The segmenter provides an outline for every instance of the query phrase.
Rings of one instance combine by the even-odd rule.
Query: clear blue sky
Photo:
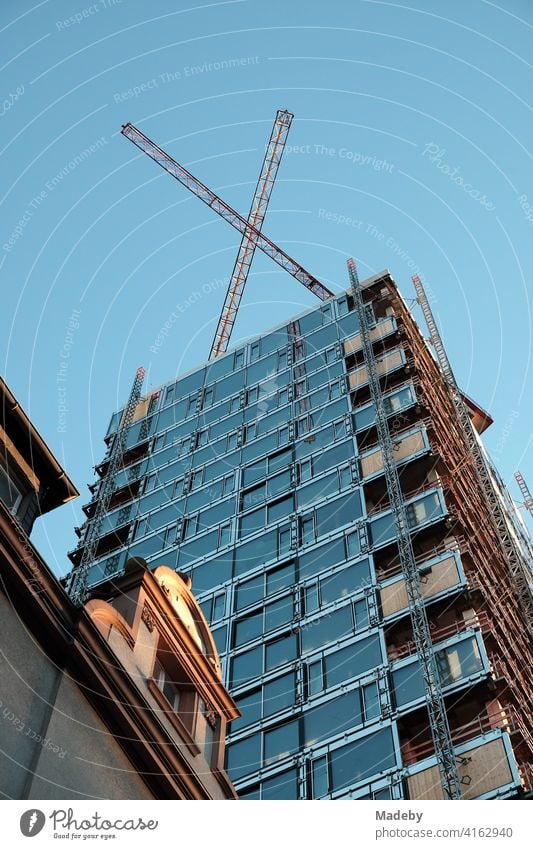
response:
[[[531,270],[533,266],[532,73],[533,6],[529,0],[379,2],[375,0],[195,2],[191,0],[43,0],[2,0],[0,13],[2,79],[0,108],[2,341],[1,368],[10,386],[82,492],[82,498],[38,523],[35,542],[59,574],[67,570],[66,550],[73,547],[94,464],[104,454],[102,440],[111,412],[125,400],[137,365],[149,368],[149,384],[154,387],[206,359],[225,288],[240,236],[118,134],[122,123],[132,121],[246,215],[276,108],[288,108],[296,115],[263,230],[334,291],[347,287],[345,257],[353,253],[364,277],[388,266],[407,300],[414,297],[410,277],[416,267],[427,282],[451,360],[464,389],[490,411],[496,421],[485,438],[514,494],[519,495],[512,473],[519,467],[532,487]],[[233,342],[262,331],[314,303],[310,294],[264,256],[256,256]],[[150,351],[166,320],[176,308],[181,316],[156,354]]]

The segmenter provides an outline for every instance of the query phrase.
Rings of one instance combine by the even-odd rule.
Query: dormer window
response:
[[[177,712],[179,710],[180,700],[180,691],[178,685],[170,679],[169,673],[165,669],[158,659],[156,660],[153,673],[153,679],[160,690],[166,698],[173,710]]]
[[[12,473],[8,473],[3,462],[0,462],[0,498],[6,506],[12,513],[16,513],[22,499],[22,495],[21,488],[14,479]]]

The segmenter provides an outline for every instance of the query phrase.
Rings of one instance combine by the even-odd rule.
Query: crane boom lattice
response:
[[[533,497],[530,491],[526,482],[523,477],[518,470],[515,474],[515,478],[520,488],[523,499],[524,506],[529,512],[533,517]]]
[[[462,799],[461,787],[449,724],[425,606],[420,586],[420,578],[412,543],[407,514],[394,454],[394,446],[388,425],[370,330],[375,321],[364,301],[354,259],[348,259],[348,269],[355,307],[359,320],[361,341],[367,370],[371,397],[375,410],[375,421],[383,458],[383,466],[389,499],[395,522],[399,557],[404,576],[414,640],[424,681],[429,721],[443,791],[447,799]]]
[[[125,450],[128,427],[132,424],[134,413],[141,396],[142,387],[146,371],[142,367],[137,370],[130,394],[111,448],[108,466],[98,496],[98,501],[95,512],[89,524],[84,542],[84,549],[78,566],[73,569],[70,575],[67,590],[74,603],[81,605],[84,602],[87,590],[87,577],[89,569],[96,557],[101,529],[105,517],[108,511],[114,489],[115,476],[120,467]]]
[[[170,156],[130,123],[122,127],[121,133],[208,206],[249,239],[253,239],[256,246],[321,300],[326,300],[333,297],[333,293],[298,263],[219,197]]]
[[[454,375],[435,320],[420,277],[416,275],[411,278],[415,288],[418,303],[421,307],[440,368],[447,382],[461,428],[464,442],[473,462],[496,536],[510,572],[529,632],[533,637],[533,566],[520,550],[516,542],[515,537],[501,500],[496,490],[491,470],[482,452],[476,433]]]
[[[209,356],[210,361],[227,350],[256,247],[255,237],[250,238],[247,234],[243,234],[242,238]],[[286,110],[278,110],[248,216],[248,222],[259,231],[261,230],[292,120],[294,116]]]

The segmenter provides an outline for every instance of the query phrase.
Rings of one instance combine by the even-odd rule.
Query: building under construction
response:
[[[217,644],[226,683],[241,712],[228,739],[227,768],[242,799],[457,799],[524,798],[533,785],[532,592],[530,540],[478,437],[492,423],[489,415],[458,390],[419,278],[413,280],[436,354],[430,349],[390,274],[385,271],[359,283],[354,262],[348,261],[349,289],[335,296],[259,232],[265,208],[253,206],[247,222],[129,124],[122,132],[243,233],[243,242],[210,361],[144,397],[139,371],[127,406],[112,417],[106,438],[108,452],[100,464],[73,561],[69,590],[78,602],[123,571],[128,558],[141,556],[151,565],[163,563],[190,577]],[[259,247],[324,302],[227,353],[227,345],[254,248]],[[264,197],[270,182],[260,178],[255,200]],[[268,151],[277,149],[274,133]]]

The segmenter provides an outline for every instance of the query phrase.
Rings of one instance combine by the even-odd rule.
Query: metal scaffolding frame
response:
[[[490,465],[485,459],[469,414],[458,386],[420,277],[415,274],[412,278],[419,304],[422,310],[430,336],[430,341],[435,350],[439,366],[449,388],[466,448],[472,459],[494,530],[515,586],[517,594],[529,632],[533,637],[533,567],[520,550],[514,538],[514,532],[495,487]]]
[[[70,572],[67,591],[74,603],[81,606],[85,600],[87,592],[87,577],[90,566],[95,560],[103,522],[108,510],[114,490],[115,476],[121,465],[125,449],[128,429],[132,423],[135,411],[140,399],[145,372],[142,367],[137,369],[132,388],[111,448],[108,466],[99,491],[97,504],[94,514],[89,521],[83,544],[83,552],[79,564]]]
[[[462,799],[461,784],[451,734],[424,601],[421,590],[419,572],[413,548],[407,515],[394,454],[394,446],[388,425],[370,330],[375,322],[374,316],[365,304],[354,260],[348,259],[348,268],[355,308],[359,319],[361,342],[368,374],[370,392],[375,411],[375,419],[383,460],[383,466],[390,503],[395,520],[399,556],[404,576],[415,644],[425,685],[429,723],[438,764],[442,789],[448,799]]]

